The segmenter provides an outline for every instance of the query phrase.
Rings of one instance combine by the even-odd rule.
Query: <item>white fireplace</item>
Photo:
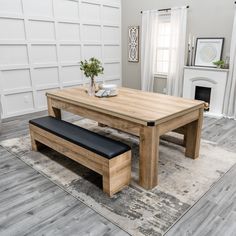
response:
[[[226,85],[228,74],[228,70],[219,69],[215,68],[195,67],[184,67],[184,80],[183,97],[186,98],[201,100],[205,101],[209,103],[209,109],[206,114],[218,117],[222,117],[223,113],[223,107],[225,92]]]

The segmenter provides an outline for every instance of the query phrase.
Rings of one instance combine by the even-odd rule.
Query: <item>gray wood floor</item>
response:
[[[51,235],[55,236],[66,235],[70,236],[72,235],[107,236],[111,235],[120,236],[124,236],[128,234],[70,195],[33,169],[9,153],[0,146],[0,236],[41,235]],[[0,140],[22,135],[28,133],[28,120],[30,116],[26,116],[15,120],[10,120],[1,124]]]
[[[197,236],[236,236],[236,183],[235,179],[236,175],[236,167],[234,167],[201,199],[184,215],[166,235],[167,236],[188,236],[192,235]]]
[[[236,236],[236,166],[235,166],[222,178],[188,211],[166,234],[166,236]],[[227,119],[222,119],[218,120],[210,118],[205,118],[203,133],[203,138],[210,141],[214,142],[218,145],[230,151],[236,152],[236,121]]]
[[[0,235],[127,235],[126,233],[76,199],[69,195],[57,186],[2,148],[0,148]],[[198,236],[202,235],[223,236],[236,235],[236,180],[236,165],[201,199],[167,232],[166,236]],[[236,121],[225,119],[217,120],[213,118],[204,118],[203,138],[212,142],[230,151],[236,152]],[[23,135],[28,133],[28,120],[46,114],[43,112],[38,114],[28,115],[3,122],[0,126],[0,140],[3,140]],[[67,120],[73,121],[78,117],[68,117]]]

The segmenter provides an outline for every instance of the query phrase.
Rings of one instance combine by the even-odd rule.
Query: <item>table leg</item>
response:
[[[52,106],[52,99],[48,97],[47,99],[48,107],[48,112],[49,116],[55,117],[59,119],[61,119],[61,110]]]
[[[195,159],[199,157],[200,146],[201,136],[202,127],[203,119],[203,113],[204,109],[199,109],[199,119],[187,125],[186,126],[185,140],[186,146],[185,156],[190,158]]]
[[[144,188],[148,190],[154,188],[158,183],[158,170],[159,150],[159,142],[160,138],[159,136],[158,127],[154,126],[155,127],[145,127],[145,126],[140,129],[140,145],[139,176],[139,184]]]
[[[99,122],[98,121],[98,126],[101,127],[107,127],[107,125],[103,124]]]

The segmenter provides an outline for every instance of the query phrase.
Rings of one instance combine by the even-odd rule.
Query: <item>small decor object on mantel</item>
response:
[[[214,65],[218,67],[216,68],[223,69],[225,64],[224,60],[221,60],[213,62]]]
[[[84,75],[88,78],[90,78],[90,85],[88,90],[88,94],[91,96],[94,96],[95,94],[96,89],[95,78],[97,76],[100,74],[103,74],[104,68],[102,67],[102,63],[97,59],[95,58],[91,58],[87,61],[86,59],[83,63],[83,61],[80,62],[80,68],[84,73]]]
[[[131,62],[139,62],[139,26],[130,26],[128,29],[128,61]]]
[[[194,57],[195,41],[195,37],[190,34],[189,34],[188,49],[187,65],[187,66],[191,66],[193,65]]]
[[[218,61],[222,59],[223,48],[224,42],[224,38],[197,38],[196,46],[195,61],[194,65],[196,66],[205,67],[217,67],[215,66],[214,66],[213,62]]]

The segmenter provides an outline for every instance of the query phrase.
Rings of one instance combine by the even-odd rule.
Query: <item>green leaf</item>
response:
[[[84,74],[86,77],[90,77],[91,79],[100,74],[103,74],[104,70],[103,66],[102,68],[102,63],[97,59],[93,57],[88,60],[89,61],[85,60],[80,62],[80,70],[84,72]]]

